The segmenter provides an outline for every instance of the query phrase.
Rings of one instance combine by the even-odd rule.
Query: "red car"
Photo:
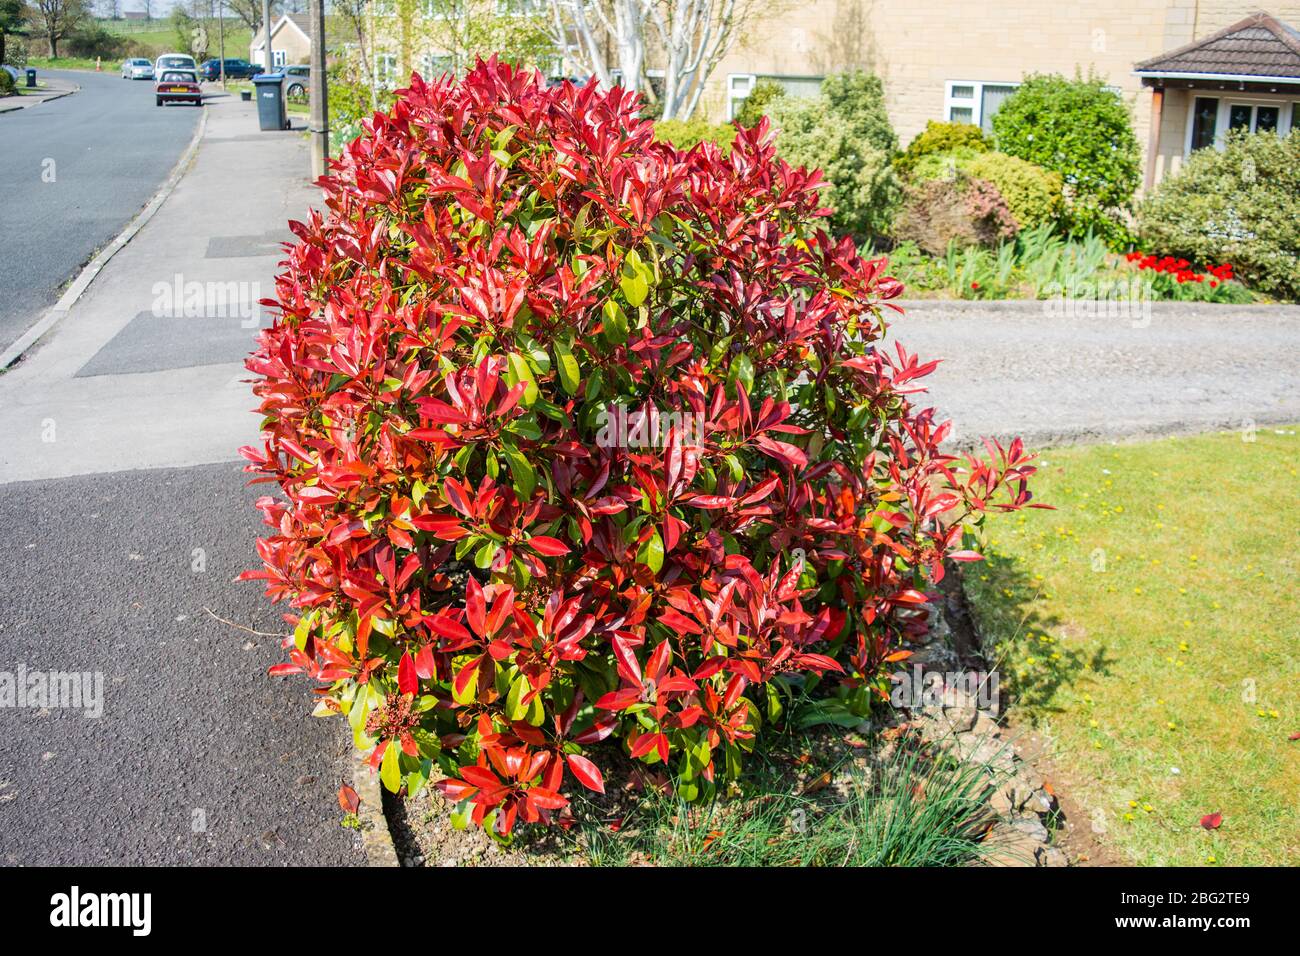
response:
[[[166,101],[187,102],[202,106],[202,95],[196,70],[166,69],[158,77],[155,88],[156,106],[162,106]]]

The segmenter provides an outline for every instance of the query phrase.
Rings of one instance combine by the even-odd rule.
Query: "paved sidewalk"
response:
[[[49,337],[0,380],[0,673],[87,672],[103,675],[102,717],[56,707],[0,708],[0,863],[285,864],[355,865],[365,861],[356,833],[340,828],[336,789],[349,770],[350,745],[341,721],[314,719],[306,681],[267,678],[266,667],[284,658],[276,638],[285,608],[268,605],[257,583],[232,581],[239,571],[256,564],[252,540],[263,530],[251,502],[266,489],[246,486],[236,448],[256,438],[258,423],[242,362],[256,335],[250,307],[269,294],[288,220],[303,217],[317,193],[305,182],[309,152],[301,132],[261,133],[253,104],[221,96],[210,101],[207,129],[193,166],[153,218],[109,264]],[[187,283],[198,283],[199,316],[172,316],[169,300],[179,284],[184,311]],[[239,293],[214,307],[201,290]]]
[[[954,419],[954,447],[975,447],[982,436],[1023,437],[1034,446],[1065,443],[1135,438],[1300,421],[1300,306],[1221,306],[1153,302],[1149,316],[1098,318],[1052,314],[1043,302],[977,302],[919,301],[904,303],[905,315],[890,315],[892,339],[925,360],[944,359],[926,381],[930,394],[915,401],[936,406],[944,417]]]
[[[281,241],[292,239],[286,221],[302,217],[316,193],[301,173],[308,169],[307,148],[301,132],[258,132],[254,104],[227,95],[208,101],[208,126],[194,165],[146,228],[112,260],[50,337],[0,379],[0,482],[235,460],[237,447],[256,438],[258,424],[242,363],[255,336],[257,299],[272,295]],[[205,315],[188,317],[154,313],[185,312],[197,288]]]
[[[21,94],[0,98],[0,113],[10,112],[20,109],[29,108],[78,92],[79,84],[63,79],[43,77],[38,73],[38,82],[45,84],[35,90],[29,90],[20,84],[25,83],[25,77],[19,80]]]

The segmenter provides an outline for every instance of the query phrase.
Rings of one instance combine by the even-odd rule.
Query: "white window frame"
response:
[[[384,89],[390,89],[396,86],[398,66],[396,53],[378,52],[374,54],[375,78],[376,85]]]
[[[757,74],[749,73],[728,73],[727,78],[727,121],[733,121],[740,106],[743,102],[752,92],[757,82]],[[737,80],[743,88],[743,92],[738,92]]]
[[[1213,148],[1220,151],[1224,150],[1231,105],[1243,105],[1252,107],[1252,131],[1257,118],[1257,106],[1275,106],[1279,108],[1279,116],[1276,134],[1283,139],[1300,119],[1300,100],[1247,94],[1235,94],[1224,92],[1209,95],[1210,91],[1192,90],[1188,91],[1188,103],[1186,112],[1183,156],[1184,160],[1191,155],[1194,117],[1196,99],[1216,99],[1218,104],[1215,121],[1215,134]]]
[[[983,92],[985,86],[1008,87],[1015,89],[1022,85],[1020,81],[987,81],[951,80],[945,82],[943,116],[943,122],[955,122],[951,117],[952,108],[971,109],[971,125],[983,128]],[[954,96],[954,90],[959,87],[970,87],[973,95],[969,98]]]
[[[272,69],[287,65],[287,51],[282,48],[276,48],[272,46]]]
[[[778,82],[785,80],[816,80],[819,84],[825,77],[817,74],[797,73],[728,73],[727,78],[726,94],[727,114],[727,121],[734,120],[745,99],[751,95],[759,80],[770,80]]]

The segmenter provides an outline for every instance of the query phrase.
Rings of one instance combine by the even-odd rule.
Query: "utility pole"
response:
[[[224,92],[226,89],[226,76],[224,64],[225,57],[224,44],[224,6],[225,0],[218,0],[218,29],[219,31],[220,81]]]
[[[325,175],[329,150],[329,122],[327,97],[325,7],[325,0],[309,0],[309,14],[311,22],[311,45],[309,85],[310,109],[309,127],[311,143],[311,174],[313,180]]]
[[[274,68],[271,38],[272,29],[271,16],[271,0],[262,0],[262,4],[264,36],[264,72],[270,74]]]

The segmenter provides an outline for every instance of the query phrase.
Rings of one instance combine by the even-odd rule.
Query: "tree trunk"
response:
[[[49,50],[49,54],[52,59],[57,58],[57,47],[58,39],[52,34],[48,34],[47,37]]]

